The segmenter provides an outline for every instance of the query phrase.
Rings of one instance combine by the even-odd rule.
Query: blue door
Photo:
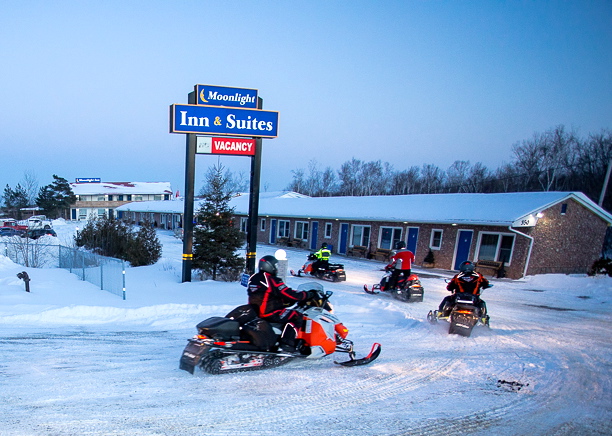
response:
[[[460,230],[458,234],[455,259],[454,270],[458,270],[461,263],[469,259],[469,255],[473,233],[473,231],[469,230]]]
[[[276,230],[277,224],[277,220],[275,219],[271,219],[270,232],[269,236],[269,240],[271,244],[275,244],[276,240],[276,236],[277,228]]]
[[[317,250],[318,232],[318,223],[319,222],[315,221],[311,223],[311,240],[310,249],[315,251]]]
[[[347,252],[348,230],[349,226],[348,223],[342,223],[340,229],[339,247],[338,252],[340,254],[346,254]]]
[[[407,242],[407,249],[413,253],[416,256],[417,245],[419,229],[418,227],[409,227],[408,229]]]

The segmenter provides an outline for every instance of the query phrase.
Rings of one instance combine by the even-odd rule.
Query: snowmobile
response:
[[[333,307],[328,301],[333,292],[324,290],[319,283],[311,282],[300,285],[297,289],[301,291],[316,290],[316,296],[293,307],[304,315],[304,323],[302,328],[296,331],[291,324],[284,325],[271,323],[258,317],[253,307],[249,305],[238,306],[224,317],[210,317],[197,325],[197,335],[190,339],[182,354],[179,367],[193,374],[196,367],[200,367],[205,373],[218,374],[270,368],[279,366],[298,358],[309,359],[318,359],[336,352],[347,353],[349,360],[340,362],[334,361],[338,365],[349,367],[368,364],[376,359],[382,350],[380,344],[374,343],[367,357],[357,358],[353,348],[353,342],[347,339],[348,330],[333,313]],[[293,338],[290,342],[283,340],[287,337]]]
[[[441,311],[437,310],[429,311],[427,318],[430,323],[435,324],[440,320],[447,320],[449,323],[449,334],[456,334],[467,337],[471,335],[473,329],[478,323],[490,328],[490,318],[488,314],[480,315],[480,310],[478,306],[478,296],[472,294],[460,293],[455,293],[455,305],[448,311]],[[493,285],[489,285],[491,288]]]
[[[313,264],[317,259],[315,255],[311,253],[308,257],[306,262],[301,269],[296,272],[294,270],[290,270],[291,276],[301,277],[307,275],[321,279],[334,282],[342,281],[346,281],[346,276],[343,264],[336,264],[328,263],[328,268],[318,268],[318,271],[313,271]]]
[[[406,302],[423,302],[424,289],[417,274],[413,273],[407,277],[402,273],[398,278],[397,285],[392,289],[386,289],[393,270],[392,268],[385,268],[385,272],[379,284],[375,284],[370,289],[367,284],[363,287],[365,292],[371,294],[376,294],[383,292],[391,295],[398,300]]]

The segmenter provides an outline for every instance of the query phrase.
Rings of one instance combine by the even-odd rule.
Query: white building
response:
[[[77,182],[69,184],[77,197],[76,203],[71,206],[70,216],[72,220],[85,220],[91,217],[103,217],[116,218],[115,208],[128,203],[146,201],[169,201],[174,199],[170,182],[102,182],[98,180],[82,182],[77,178]]]

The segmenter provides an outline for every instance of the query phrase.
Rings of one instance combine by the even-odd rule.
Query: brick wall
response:
[[[538,222],[531,234],[535,239],[528,274],[557,273],[586,273],[594,261],[600,257],[607,226],[606,222],[578,203],[573,200],[568,200],[565,214],[561,213],[562,204],[558,204],[544,211],[544,216]]]

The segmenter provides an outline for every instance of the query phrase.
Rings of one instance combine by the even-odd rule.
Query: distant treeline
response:
[[[314,197],[329,196],[353,196],[458,193],[485,193],[551,191],[581,191],[598,204],[608,167],[612,159],[612,132],[605,130],[582,139],[573,132],[568,132],[563,125],[542,133],[535,133],[531,139],[522,141],[513,145],[511,161],[493,170],[478,162],[473,164],[468,160],[456,160],[446,171],[433,164],[425,164],[421,167],[413,166],[404,170],[397,170],[387,162],[376,161],[366,162],[353,158],[343,164],[339,171],[328,167],[322,170],[316,161],[310,161],[307,169],[292,170],[293,179],[286,189]],[[612,193],[605,196],[603,207],[608,211],[612,210]]]

